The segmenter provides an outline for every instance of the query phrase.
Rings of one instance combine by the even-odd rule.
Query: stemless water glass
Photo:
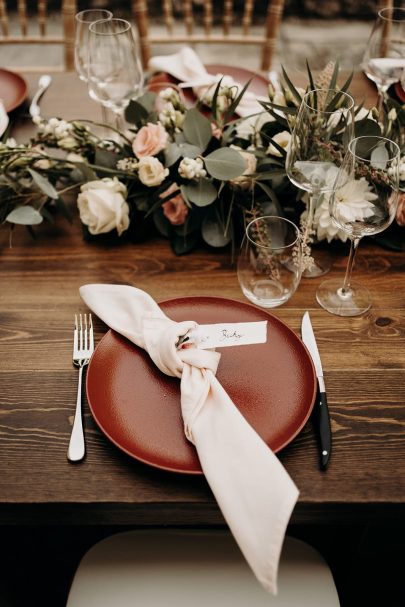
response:
[[[289,300],[296,290],[299,284],[301,275],[301,248],[299,231],[295,224],[284,218],[276,216],[264,216],[253,220],[247,225],[237,264],[237,277],[243,293],[252,303],[265,308],[271,308],[279,306]]]
[[[293,184],[309,193],[309,201],[303,236],[303,245],[307,251],[314,232],[313,226],[315,209],[319,206],[323,194],[332,191],[333,185],[338,169],[341,164],[349,142],[354,134],[354,100],[349,94],[331,89],[313,89],[304,96],[299,110],[286,159],[286,168],[287,176]],[[329,267],[322,265],[322,261],[306,255],[303,263],[307,265],[303,273],[303,277],[317,277],[328,271]]]
[[[316,295],[318,303],[329,312],[341,316],[356,316],[365,312],[371,307],[371,299],[369,291],[361,285],[352,282],[351,277],[355,255],[360,240],[363,236],[376,234],[386,229],[395,217],[398,202],[400,150],[397,144],[385,138],[376,136],[363,136],[352,140],[335,182],[333,192],[330,198],[330,214],[340,229],[347,233],[351,242],[350,254],[344,280],[333,279],[325,281],[320,285]]]
[[[378,90],[378,111],[382,111],[384,101],[388,90],[391,85],[400,80],[405,66],[405,8],[393,7],[387,7],[379,11],[372,31],[366,47],[362,62],[362,68],[370,79],[375,82]]]
[[[131,25],[127,20],[113,18],[94,22],[89,26],[89,59],[88,80],[89,86],[96,98],[106,107],[112,110],[116,116],[116,128],[120,128],[120,119],[130,100],[139,95],[143,88],[144,77],[136,42]]]

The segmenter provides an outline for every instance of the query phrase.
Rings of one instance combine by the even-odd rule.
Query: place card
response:
[[[183,347],[187,344],[193,344],[202,349],[245,345],[261,343],[265,343],[267,339],[267,321],[261,321],[257,322],[224,323],[200,325],[195,329],[190,331],[181,340],[178,346]]]

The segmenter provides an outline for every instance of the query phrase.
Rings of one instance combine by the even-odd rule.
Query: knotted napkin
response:
[[[213,75],[208,73],[202,62],[194,50],[189,47],[184,47],[178,52],[170,55],[158,56],[153,57],[149,60],[148,69],[152,72],[164,72],[171,75],[181,82],[185,83],[189,82],[191,83],[195,82],[199,85],[192,87],[194,92],[198,98],[202,98],[209,89],[213,95],[217,83],[222,78],[222,86],[235,87],[240,92],[246,83],[238,83],[229,75],[219,74]],[[260,104],[256,95],[247,89],[244,94],[235,112],[240,116],[244,117],[264,111]]]
[[[198,326],[194,321],[175,322],[168,318],[148,294],[137,288],[121,285],[90,284],[80,287],[81,297],[91,310],[110,327],[147,351],[155,364],[164,373],[181,379],[181,407],[186,437],[195,445],[203,471],[220,508],[244,556],[258,579],[266,590],[276,595],[278,563],[287,525],[298,496],[298,490],[278,459],[245,419],[231,400],[215,376],[221,354],[215,351],[192,348],[177,350],[176,345],[179,337]]]
[[[9,118],[6,111],[2,100],[0,98],[0,138],[6,130],[8,126],[9,122]]]

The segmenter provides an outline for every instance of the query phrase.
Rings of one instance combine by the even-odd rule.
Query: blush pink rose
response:
[[[405,193],[404,193],[399,196],[399,198],[398,205],[396,215],[396,220],[399,226],[405,226]]]
[[[162,204],[163,214],[169,221],[173,225],[182,225],[185,221],[189,210],[180,193]],[[160,198],[165,198],[176,190],[180,187],[175,183],[166,190],[160,194]]]
[[[156,155],[166,147],[168,139],[168,134],[160,123],[155,124],[149,123],[139,130],[135,137],[132,145],[134,154],[139,158]]]

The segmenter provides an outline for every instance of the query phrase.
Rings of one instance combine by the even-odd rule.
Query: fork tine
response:
[[[94,336],[93,329],[92,316],[93,315],[89,314],[89,348],[92,353],[94,349]]]
[[[79,331],[79,347],[81,351],[83,348],[83,323],[82,314],[79,315],[80,320]]]
[[[88,331],[87,316],[88,315],[84,314],[84,332],[83,347],[87,352],[88,348]]]
[[[73,356],[74,356],[78,349],[78,321],[77,314],[75,314],[74,329],[74,339],[73,348],[74,352]]]

